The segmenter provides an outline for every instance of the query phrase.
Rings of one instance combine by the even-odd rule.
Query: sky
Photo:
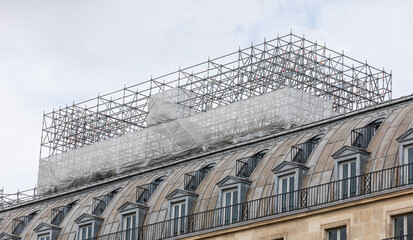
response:
[[[328,48],[338,51],[344,50],[346,55],[393,73],[393,98],[413,94],[413,83],[409,73],[412,69],[413,44],[413,1],[382,0],[366,1],[360,0],[308,1],[260,1],[228,0],[212,1],[208,0],[196,1],[69,0],[0,0],[0,133],[0,189],[4,188],[4,192],[11,193],[35,187],[37,176],[43,113],[73,102],[79,102],[128,86],[177,70],[179,66],[186,67],[226,54],[262,41],[275,38],[278,34],[283,35],[293,33],[319,43],[325,43]]]

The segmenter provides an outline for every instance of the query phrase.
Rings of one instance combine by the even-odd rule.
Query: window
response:
[[[411,146],[408,146],[404,147],[404,157],[405,161],[403,165],[408,165],[403,168],[405,168],[404,175],[406,176],[404,180],[405,183],[408,184],[412,184],[413,182],[413,146],[409,145]]]
[[[346,227],[343,227],[339,228],[327,230],[327,239],[330,240],[346,240],[347,238]]]
[[[122,230],[124,230],[124,232],[125,240],[132,240],[136,239],[136,218],[136,214],[131,214],[123,216],[123,223]]]
[[[15,235],[19,235],[24,229],[29,222],[37,215],[39,211],[36,211],[26,216],[24,216],[17,218],[13,219],[12,223],[13,233]]]
[[[101,215],[104,211],[106,207],[109,203],[120,190],[122,188],[117,188],[109,193],[95,198],[93,198],[92,209],[93,207],[93,214],[97,215]]]
[[[312,152],[320,141],[323,135],[324,134],[320,134],[310,139],[304,143],[298,144],[291,147],[291,152],[292,162],[295,162],[305,164],[307,161]]]
[[[237,174],[238,177],[250,177],[252,173],[257,166],[261,160],[265,155],[268,151],[268,149],[264,149],[266,150],[263,150],[250,157],[245,158],[237,160],[236,164]]]
[[[150,183],[138,186],[137,185],[136,193],[137,199],[137,203],[146,204],[149,199],[162,182],[163,181],[165,180],[166,176],[162,176],[162,177],[156,179]]]
[[[356,186],[357,182],[356,175],[356,161],[354,160],[355,161],[351,161],[340,163],[339,168],[339,173],[340,185],[341,199],[345,199],[349,197],[353,197],[357,194],[356,190],[357,190]]]
[[[224,219],[224,224],[228,224],[232,223],[237,222],[239,217],[239,213],[238,208],[239,210],[238,202],[239,204],[238,195],[238,188],[233,188],[235,189],[231,189],[223,191],[223,200],[222,198],[223,203],[222,203],[224,214],[223,213]]]
[[[37,237],[36,239],[39,240],[56,240],[58,235],[61,230],[61,228],[51,224],[44,222],[42,222],[35,228],[32,230],[36,233]]]
[[[89,225],[80,226],[79,229],[79,240],[84,240],[92,238],[92,224],[87,224]]]
[[[60,225],[63,220],[65,217],[76,204],[77,204],[78,200],[72,202],[67,205],[55,208],[51,210],[51,216],[52,221],[51,223],[55,225]]]
[[[413,182],[413,128],[411,128],[405,132],[400,136],[396,139],[398,141],[399,145],[399,165],[400,165],[402,169],[400,179],[401,185],[408,184],[412,184]]]
[[[171,205],[171,209],[172,213],[171,213],[173,224],[172,229],[173,227],[173,235],[177,235],[185,233],[185,220],[184,216],[186,216],[186,202],[184,201],[176,203],[175,203]]]
[[[278,189],[278,194],[280,202],[279,207],[279,211],[283,212],[293,210],[295,205],[294,202],[295,179],[295,175],[294,174],[290,174],[290,175],[279,177],[278,184],[279,184]]]
[[[185,187],[184,189],[188,191],[195,191],[198,187],[204,178],[205,178],[215,165],[215,163],[212,163],[202,168],[197,171],[192,172],[188,173],[185,173],[184,177]]]
[[[370,123],[364,127],[352,130],[351,132],[351,136],[352,146],[360,148],[367,148],[370,142],[384,120],[384,118],[381,118]]]
[[[408,240],[413,240],[413,214],[407,214],[409,215],[405,215],[394,217],[394,237],[405,237],[399,239]]]
[[[41,234],[43,235],[39,235],[37,238],[37,240],[50,240],[50,234]]]

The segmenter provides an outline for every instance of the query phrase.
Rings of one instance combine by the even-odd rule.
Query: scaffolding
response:
[[[151,96],[175,88],[182,90],[189,95],[176,103],[186,108],[193,115],[256,96],[288,87],[300,90],[333,102],[333,110],[337,113],[343,113],[359,109],[391,99],[392,89],[392,80],[391,73],[378,69],[367,64],[346,56],[327,47],[290,33],[276,38],[217,58],[155,78],[141,83],[76,104],[67,105],[44,114],[42,132],[40,158],[48,157],[132,132],[147,128],[148,124],[148,108]]]
[[[35,187],[32,189],[25,190],[21,191],[19,190],[15,193],[4,193],[4,187],[0,189],[0,210],[6,208],[16,205],[35,200],[39,198],[38,194],[37,193],[37,188]]]

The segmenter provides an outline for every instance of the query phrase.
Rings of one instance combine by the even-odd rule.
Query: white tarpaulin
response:
[[[293,125],[301,125],[333,116],[332,103],[299,90],[286,88],[237,102],[194,115],[190,115],[191,93],[183,90],[172,89],[154,96],[149,103],[148,128],[113,138],[84,147],[41,159],[39,165],[38,188],[40,194],[61,190],[128,172],[178,157],[182,157],[189,154],[215,148],[264,136],[279,130],[289,128]],[[186,104],[175,104],[185,99]]]

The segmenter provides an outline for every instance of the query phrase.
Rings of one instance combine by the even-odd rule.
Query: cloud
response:
[[[413,30],[409,25],[413,20],[411,1],[137,1],[121,0],[117,1],[95,0],[54,1],[2,0],[0,4],[0,132],[4,135],[0,139],[1,160],[3,172],[0,176],[0,188],[3,184],[8,192],[32,187],[36,182],[40,140],[42,113],[74,101],[78,102],[94,97],[99,93],[105,93],[149,79],[151,75],[158,76],[177,70],[179,66],[185,67],[237,50],[239,46],[247,47],[253,42],[257,43],[272,38],[289,33],[291,28],[298,35],[304,34],[309,40],[327,43],[327,47],[339,51],[344,50],[346,54],[362,61],[368,60],[370,64],[388,70],[392,69],[394,74],[394,97],[412,93],[409,82],[410,60],[413,51],[409,44],[413,39]]]

